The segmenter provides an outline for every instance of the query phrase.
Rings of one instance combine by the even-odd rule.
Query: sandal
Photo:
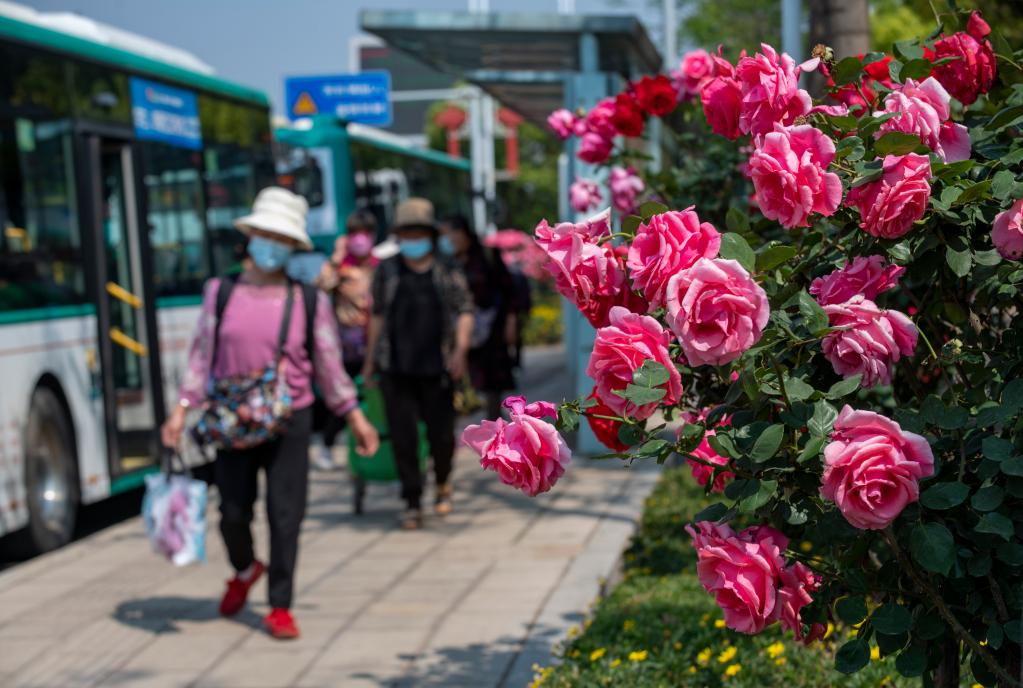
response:
[[[399,520],[399,525],[402,530],[417,530],[423,528],[423,515],[421,509],[407,509],[403,511]]]
[[[453,511],[452,496],[453,491],[450,484],[437,485],[436,491],[435,504],[435,510],[438,515],[444,516],[449,514]]]

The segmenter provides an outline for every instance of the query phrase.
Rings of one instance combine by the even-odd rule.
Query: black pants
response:
[[[336,415],[324,406],[325,418],[322,429],[324,443],[328,448],[334,445],[338,436],[346,427],[347,423],[344,417]],[[344,367],[349,376],[354,380],[360,375],[363,364],[363,360],[357,360],[352,362],[344,361]],[[317,404],[324,403],[318,399]]]
[[[446,484],[451,474],[454,449],[454,420],[453,387],[449,376],[419,376],[383,374],[380,382],[385,404],[391,442],[402,488],[402,496],[410,508],[419,508],[423,486],[423,477],[420,469],[417,422],[424,421],[437,484]]]
[[[258,471],[262,467],[266,475],[266,510],[270,533],[269,586],[269,605],[275,608],[291,608],[294,573],[296,564],[300,529],[307,503],[309,440],[312,423],[312,408],[308,407],[294,412],[286,433],[272,441],[246,450],[224,450],[219,452],[215,467],[215,479],[220,496],[220,529],[232,565],[238,572],[246,569],[255,561],[251,525],[258,490]]]

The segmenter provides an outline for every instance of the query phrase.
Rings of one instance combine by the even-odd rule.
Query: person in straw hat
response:
[[[363,370],[363,380],[370,382],[378,371],[394,454],[407,508],[401,516],[400,527],[412,530],[423,526],[421,505],[422,477],[419,463],[417,421],[425,423],[436,478],[435,511],[442,516],[452,511],[451,473],[454,448],[454,384],[465,375],[473,325],[474,303],[464,276],[454,264],[437,256],[438,231],[432,204],[424,198],[409,198],[397,206],[393,228],[400,254],[381,261],[374,276],[366,361]]]
[[[330,410],[346,419],[361,454],[373,455],[379,446],[378,434],[359,409],[354,383],[343,370],[338,335],[327,296],[289,281],[284,271],[289,256],[297,247],[312,247],[306,231],[307,203],[303,198],[283,188],[269,187],[257,194],[251,214],[236,220],[235,225],[248,239],[246,268],[237,279],[210,279],[205,288],[200,318],[178,404],[161,429],[163,443],[170,448],[178,447],[189,407],[207,409],[214,403],[215,382],[253,377],[253,371],[276,371],[285,384],[276,386],[290,402],[290,412],[281,415],[279,429],[255,440],[256,445],[238,449],[240,442],[219,444],[214,476],[220,496],[220,529],[234,573],[220,604],[221,615],[234,616],[244,607],[250,587],[268,570],[270,611],[263,623],[275,638],[296,638],[300,633],[290,611],[301,521],[305,517],[314,378]],[[254,503],[257,497],[257,473],[261,467],[266,475],[266,505],[270,536],[269,566],[255,558],[251,528]],[[306,312],[313,313],[312,327],[307,327]]]

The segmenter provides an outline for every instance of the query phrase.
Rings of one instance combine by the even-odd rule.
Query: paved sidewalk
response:
[[[400,505],[394,485],[371,485],[365,516],[354,516],[346,473],[314,473],[300,553],[294,612],[304,635],[290,644],[271,640],[259,628],[265,605],[265,578],[254,591],[248,608],[234,620],[218,618],[216,606],[228,569],[212,515],[207,565],[177,570],[150,552],[139,519],[132,519],[54,553],[0,573],[0,686],[70,687],[75,686],[419,686],[520,688],[530,682],[532,663],[548,661],[551,644],[580,619],[614,565],[656,476],[656,466],[623,467],[620,462],[577,459],[552,493],[533,500],[500,484],[493,474],[484,474],[465,449],[456,459],[456,512],[445,519],[430,518],[424,531],[405,534],[393,526]],[[563,364],[557,351],[532,351],[525,388],[537,398],[561,398]],[[266,528],[261,513],[256,523],[257,550],[265,554]]]

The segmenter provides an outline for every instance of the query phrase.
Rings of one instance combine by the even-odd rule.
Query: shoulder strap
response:
[[[290,328],[290,321],[294,297],[294,292],[293,283],[289,280],[286,286],[287,292],[282,319],[278,335],[276,354],[276,362],[279,363],[282,358],[285,344]]]
[[[314,285],[306,283],[301,283],[306,319],[305,344],[308,357],[310,363],[314,364],[315,326],[315,321],[317,308],[318,290]]]
[[[210,372],[214,369],[219,346],[220,331],[221,321],[231,294],[235,285],[235,281],[233,277],[224,276],[220,280],[216,296],[215,310],[216,322],[214,331],[213,344],[210,361]]]

